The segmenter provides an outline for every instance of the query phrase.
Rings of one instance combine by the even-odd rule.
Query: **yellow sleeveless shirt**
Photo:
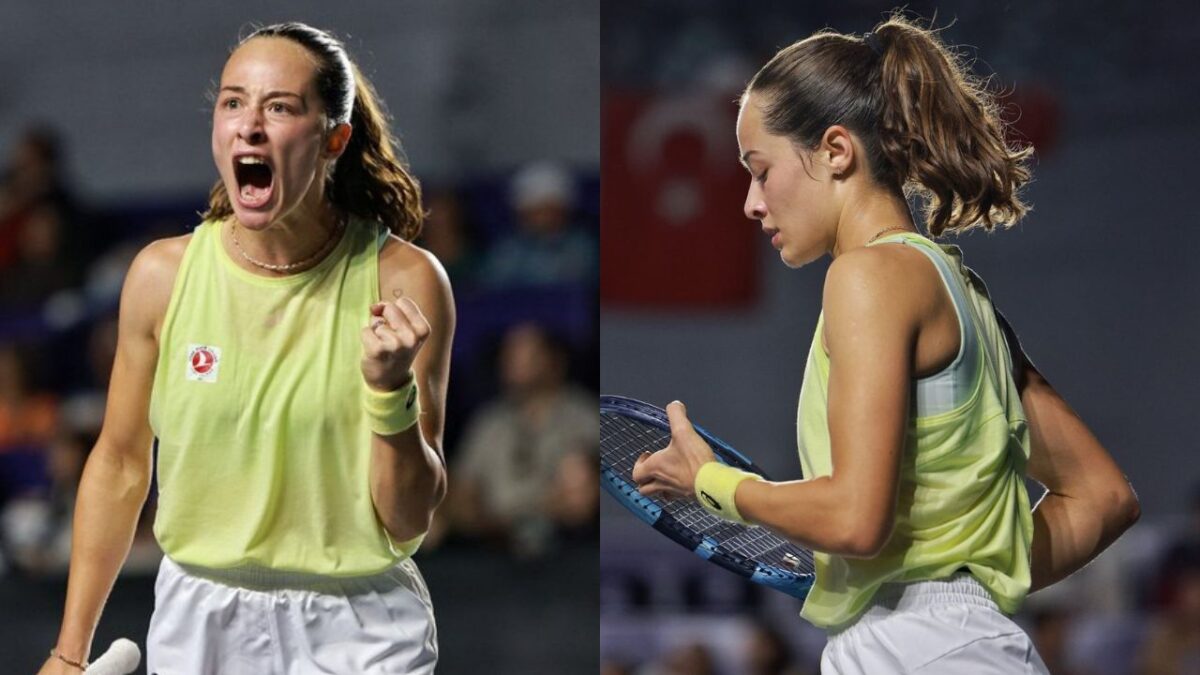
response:
[[[369,306],[379,299],[378,255],[387,231],[372,223],[351,220],[337,246],[316,267],[287,277],[263,278],[237,266],[220,243],[220,222],[205,222],[195,229],[181,262],[161,330],[159,352],[149,410],[157,447],[158,510],[153,530],[164,552],[177,562],[215,569],[260,568],[349,577],[379,572],[411,554],[418,542],[393,543],[376,516],[369,488],[371,433],[362,406],[361,329],[369,319]]]
[[[821,629],[841,630],[860,616],[881,584],[945,578],[965,568],[987,589],[1003,612],[1014,613],[1030,587],[1030,553],[1033,528],[1031,511],[1024,478],[1029,452],[1027,425],[1011,372],[1011,359],[984,285],[961,261],[957,247],[941,247],[916,234],[903,233],[886,237],[875,243],[898,242],[917,247],[935,264],[955,303],[964,342],[969,336],[978,341],[975,348],[963,351],[974,356],[961,367],[968,385],[955,406],[929,414],[922,410],[919,396],[913,398],[901,465],[894,532],[879,556],[868,560],[816,552],[816,580],[800,615]],[[804,476],[808,478],[832,475],[827,399],[830,361],[822,346],[823,314],[810,348],[798,408],[798,445]]]

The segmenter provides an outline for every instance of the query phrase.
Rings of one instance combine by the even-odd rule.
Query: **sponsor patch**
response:
[[[210,345],[194,345],[189,345],[188,354],[188,364],[187,379],[191,381],[210,382],[216,382],[217,380],[221,352],[220,348]]]

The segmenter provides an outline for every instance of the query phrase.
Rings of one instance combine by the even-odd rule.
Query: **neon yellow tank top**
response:
[[[970,327],[980,346],[969,351],[975,364],[963,364],[970,387],[954,407],[927,415],[915,396],[900,470],[895,529],[880,555],[872,559],[847,558],[825,553],[815,553],[816,581],[801,611],[801,617],[826,630],[840,630],[856,620],[882,584],[946,578],[965,567],[990,593],[1003,612],[1015,613],[1030,587],[1029,559],[1033,528],[1030,506],[1023,478],[1029,454],[1028,433],[1020,398],[1011,375],[1011,359],[984,285],[962,262],[957,247],[941,247],[916,234],[903,233],[882,238],[875,244],[898,241],[915,246],[933,260],[955,302],[964,341]],[[831,452],[827,416],[827,397],[830,361],[822,346],[823,313],[809,352],[798,409],[798,445],[805,478],[832,475]]]
[[[362,386],[360,329],[366,324],[370,305],[378,299],[378,253],[387,233],[374,224],[352,220],[337,246],[316,267],[287,277],[263,278],[237,266],[220,243],[220,222],[205,222],[195,229],[182,259],[161,330],[159,355],[148,413],[158,448],[157,472],[159,500],[154,532],[164,552],[177,562],[217,569],[249,567],[339,576],[371,574],[389,567],[412,553],[415,546],[393,544],[376,515],[369,490],[370,432],[361,404]]]

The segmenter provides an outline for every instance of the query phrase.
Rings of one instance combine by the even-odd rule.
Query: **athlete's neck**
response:
[[[835,258],[845,252],[866,246],[877,236],[886,231],[894,232],[904,230],[917,231],[908,204],[901,194],[886,191],[873,187],[862,191],[857,195],[851,195],[847,198],[839,219],[831,255]]]
[[[251,229],[241,225],[235,215],[231,220],[231,227],[227,229],[230,244],[235,244],[232,237],[236,236],[236,244],[229,247],[240,264],[259,274],[272,272],[243,259],[237,248],[254,260],[265,264],[286,266],[313,256],[314,252],[327,249],[331,239],[336,236],[340,217],[336,209],[319,192],[311,191],[308,196],[289,213],[264,227]]]

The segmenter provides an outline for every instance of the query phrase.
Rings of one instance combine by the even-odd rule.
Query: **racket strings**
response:
[[[748,560],[801,574],[814,574],[812,553],[762,527],[747,527],[718,518],[690,499],[659,499],[653,500],[682,526],[705,538],[715,541],[719,551],[731,558]],[[631,485],[635,485],[632,474],[635,461],[645,452],[665,448],[671,440],[669,431],[650,424],[616,414],[601,413],[601,460]]]

